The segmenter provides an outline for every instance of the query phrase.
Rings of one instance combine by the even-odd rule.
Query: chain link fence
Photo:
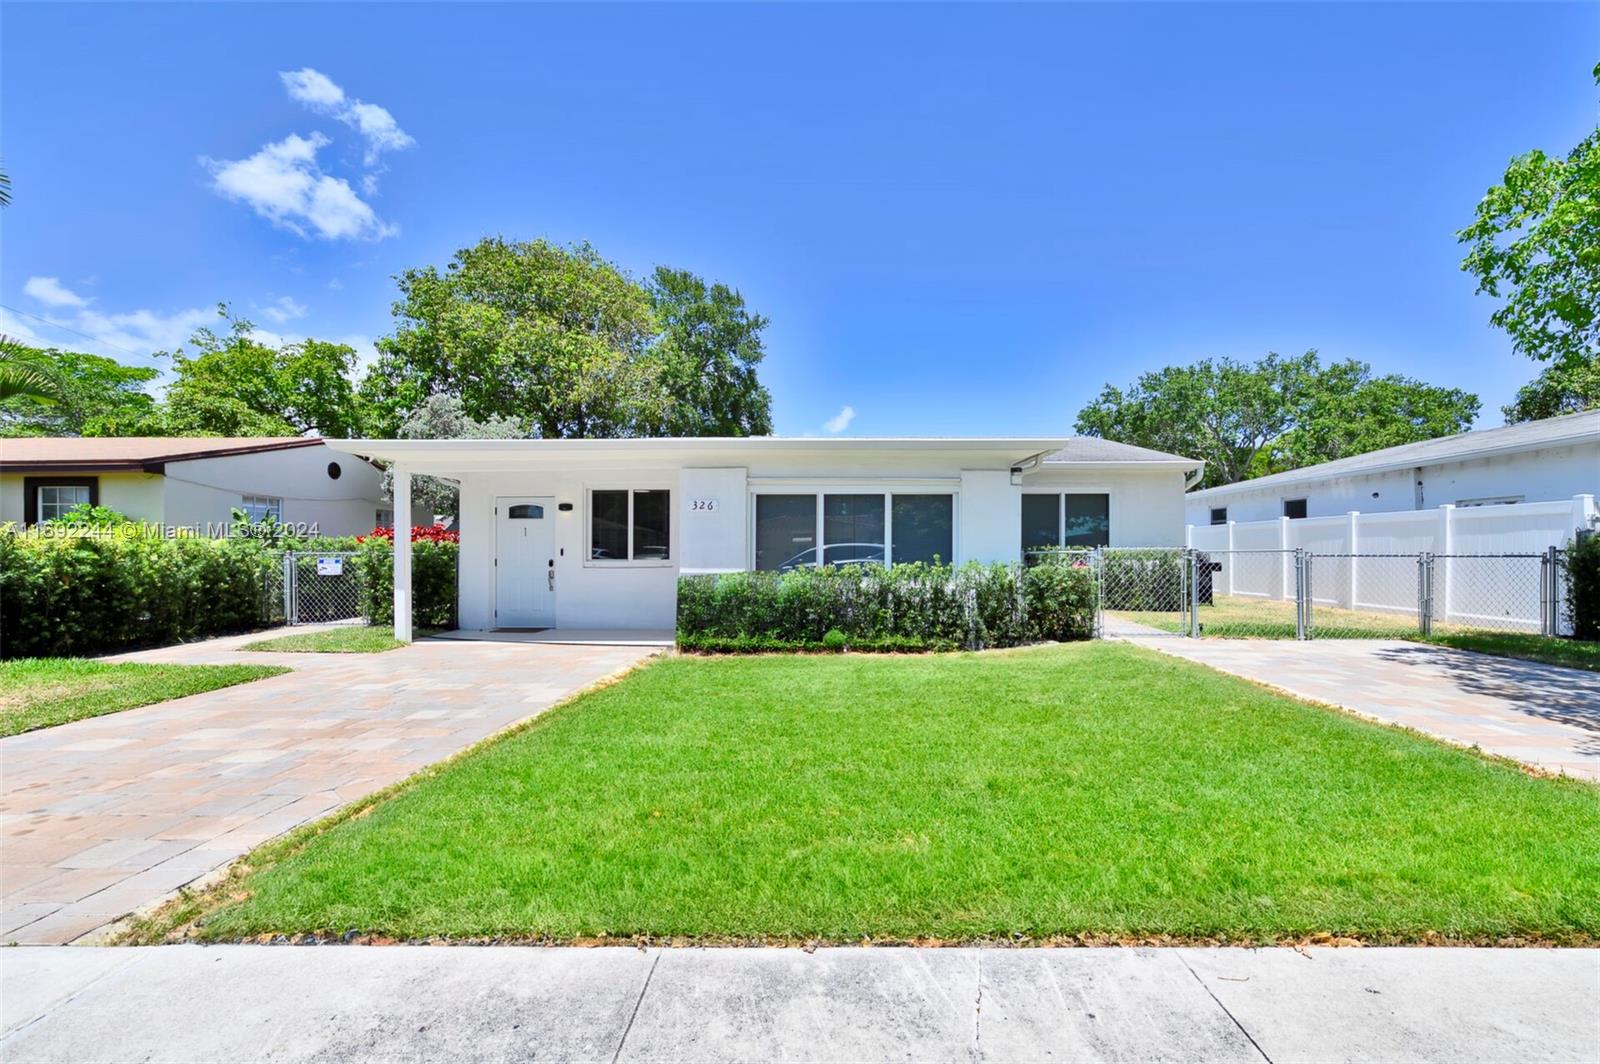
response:
[[[269,622],[292,625],[364,619],[364,598],[354,551],[307,552],[287,551],[282,555],[281,564],[268,574],[264,591]]]

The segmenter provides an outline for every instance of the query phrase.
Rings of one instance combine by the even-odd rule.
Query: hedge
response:
[[[273,606],[267,581],[281,555],[258,541],[247,539],[80,537],[44,537],[8,533],[0,534],[0,654],[7,657],[82,655],[107,652],[140,645],[157,645],[261,627]]]
[[[1031,641],[1083,639],[1094,635],[1095,597],[1093,570],[1086,565],[1048,564],[1027,568],[1003,565],[931,566],[920,563],[887,567],[800,568],[786,572],[744,572],[680,577],[678,592],[678,644],[682,649],[727,652],[782,650],[931,650],[1012,646]]]
[[[1564,557],[1568,591],[1567,607],[1575,639],[1594,641],[1600,640],[1600,534],[1589,533],[1578,537],[1568,544]]]
[[[170,538],[133,535],[42,536],[0,529],[0,657],[90,655],[251,630],[282,622],[282,570],[284,546],[318,552],[355,550],[355,573],[365,617],[373,624],[392,624],[392,542],[376,537],[297,541],[287,544],[250,538]],[[455,624],[457,546],[454,542],[418,541],[413,544],[414,623],[420,627],[447,627]]]

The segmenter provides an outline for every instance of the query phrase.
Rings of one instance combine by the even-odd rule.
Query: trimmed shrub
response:
[[[1095,608],[1094,572],[1089,566],[1046,564],[1026,570],[1016,566],[969,564],[958,569],[921,564],[799,569],[786,572],[744,572],[680,577],[678,592],[678,646],[687,650],[738,652],[789,650],[935,650],[1011,646],[1036,639],[1082,639],[1093,635]]]
[[[1564,565],[1567,582],[1567,607],[1575,638],[1590,641],[1600,640],[1600,534],[1590,534],[1578,537],[1568,545],[1564,555]]]
[[[155,538],[132,535],[38,536],[0,532],[0,654],[6,657],[83,655],[143,645],[157,645],[260,627],[269,615],[268,576],[280,556],[258,541],[246,539]]]
[[[419,628],[447,628],[455,626],[457,614],[457,574],[459,543],[447,538],[418,538],[412,544],[413,625]],[[393,538],[374,535],[363,538],[357,548],[356,561],[363,613],[370,624],[393,625]]]

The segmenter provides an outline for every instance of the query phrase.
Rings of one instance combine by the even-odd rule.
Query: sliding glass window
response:
[[[1064,546],[1088,547],[1109,545],[1109,496],[1105,494],[1065,494],[1064,499],[1064,533],[1062,542]]]
[[[885,498],[883,494],[829,494],[824,496],[824,563],[830,565],[857,564],[872,562],[882,564],[885,560]]]
[[[756,496],[755,569],[764,571],[785,570],[799,566],[816,564],[816,496],[811,494],[782,495],[762,494]]]
[[[892,498],[892,559],[895,564],[918,562],[949,565],[953,559],[953,496],[947,494],[935,495],[908,495],[894,494]]]

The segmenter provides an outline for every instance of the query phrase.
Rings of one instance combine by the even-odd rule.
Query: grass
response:
[[[1275,940],[1331,933],[1376,941],[1545,939],[1579,943],[1600,936],[1600,787],[1532,776],[1510,765],[1283,697],[1207,668],[1123,644],[1098,642],[986,654],[685,657],[663,659],[336,819],[260,849],[209,896],[184,902],[142,933],[228,940],[280,933],[582,940],[621,937],[715,941],[828,941],[1083,937]]]
[[[1584,641],[1527,634],[1481,633],[1435,634],[1426,637],[1414,634],[1407,637],[1416,641],[1486,654],[1527,660],[1600,672],[1600,642]]]
[[[241,649],[255,651],[294,652],[357,653],[383,652],[406,645],[394,637],[392,626],[345,625],[313,632],[274,637],[245,644]],[[437,630],[425,629],[414,633],[419,638]]]
[[[289,671],[279,666],[112,663],[76,658],[26,659],[0,662],[0,737],[135,708],[276,675]]]

